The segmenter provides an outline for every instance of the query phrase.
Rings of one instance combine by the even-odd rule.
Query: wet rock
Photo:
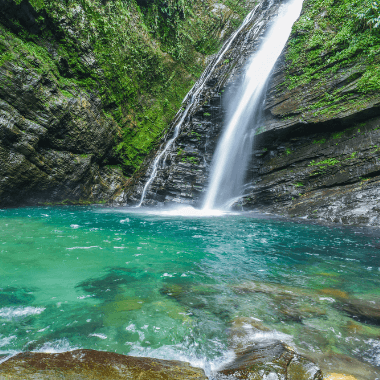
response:
[[[327,380],[357,380],[356,378],[350,375],[341,374],[337,373],[331,373],[324,379]]]
[[[45,76],[25,67],[23,61],[18,65],[8,62],[0,67],[0,207],[16,206],[43,203],[66,203],[97,202],[106,200],[119,194],[122,190],[125,180],[120,170],[104,166],[104,161],[111,153],[115,143],[118,126],[104,115],[98,99],[94,99],[85,92],[77,91],[73,95],[46,82]]]
[[[186,362],[162,360],[161,359],[143,358],[121,355],[113,353],[90,350],[77,350],[69,352],[55,354],[39,353],[21,353],[0,364],[0,378],[7,379],[47,379],[51,380],[56,379],[65,379],[86,380],[90,379],[115,380],[121,379],[163,380],[182,379],[203,380],[207,379],[202,369],[192,367]]]
[[[348,356],[331,352],[323,353],[315,353],[317,352],[307,355],[310,359],[316,362],[326,376],[325,380],[327,379],[332,380],[374,380],[380,377],[380,369],[370,364]]]
[[[378,299],[369,300],[357,299],[348,299],[339,305],[345,312],[353,318],[361,322],[366,322],[375,324],[380,326],[380,300]]]
[[[230,364],[226,366],[215,375],[215,379],[220,380],[248,379],[255,380],[260,380],[269,379],[278,380],[282,379],[287,380],[322,380],[322,374],[319,368],[313,363],[307,359],[295,353],[284,344],[278,341],[276,342],[267,342],[259,343],[242,351],[237,353],[237,358]]]
[[[285,335],[271,330],[258,319],[250,317],[237,317],[232,321],[231,326],[228,330],[229,342],[229,347],[234,350],[236,358],[225,366],[215,375],[215,379],[220,380],[248,379],[261,380],[275,379],[280,380],[322,380],[322,374],[319,368],[311,361],[296,353],[283,342],[279,338],[280,336],[285,337]]]

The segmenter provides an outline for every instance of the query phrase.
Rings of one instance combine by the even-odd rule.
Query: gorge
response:
[[[43,0],[0,0],[0,371],[0,378],[157,379],[380,380],[379,209],[379,66],[380,36],[376,3],[352,0],[160,1]]]

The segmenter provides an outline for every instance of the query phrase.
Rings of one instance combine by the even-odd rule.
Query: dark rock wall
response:
[[[83,92],[75,96],[61,91],[51,76],[39,73],[20,62],[19,66],[8,62],[0,68],[0,179],[0,206],[13,206],[65,201],[76,202],[86,201],[97,202],[108,199],[120,191],[125,180],[119,170],[99,165],[106,158],[114,144],[117,133],[117,124],[102,115],[100,102],[95,99],[91,99],[87,93]]]

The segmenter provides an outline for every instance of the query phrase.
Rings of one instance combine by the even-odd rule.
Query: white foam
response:
[[[179,206],[181,207],[163,208],[117,208],[97,210],[95,211],[98,212],[104,213],[111,212],[116,212],[133,215],[148,215],[174,217],[217,217],[227,215],[240,215],[236,212],[232,212],[218,209],[207,210],[195,208],[191,206]]]
[[[194,217],[209,217],[222,216],[226,214],[226,212],[224,211],[215,209],[211,210],[207,210],[197,209],[190,206],[186,206],[186,207],[175,208],[170,210],[160,211],[158,213],[159,215],[168,216],[173,216]],[[148,211],[148,213],[152,213],[150,212]]]
[[[36,350],[33,350],[33,352],[52,353],[60,353],[64,352],[71,351],[78,349],[79,347],[74,346],[74,347],[70,345],[69,341],[66,339],[60,339],[50,342],[46,342],[43,346]]]
[[[233,350],[229,350],[224,352],[219,356],[212,359],[208,359],[205,357],[200,357],[193,353],[190,347],[183,347],[181,344],[172,346],[165,346],[155,349],[148,347],[143,347],[138,344],[134,344],[133,348],[128,354],[132,356],[140,356],[168,360],[176,360],[190,363],[191,366],[203,369],[208,377],[222,368],[235,360],[236,356]]]
[[[10,344],[12,340],[13,340],[17,338],[15,335],[11,335],[13,336],[5,337],[0,339],[0,347],[6,346]]]
[[[89,334],[90,337],[97,337],[104,340],[107,339],[107,336],[104,334],[92,333],[94,334]]]
[[[30,307],[22,307],[14,308],[10,307],[7,307],[0,309],[0,317],[11,320],[11,319],[28,316],[33,315],[41,314],[45,309],[46,308]]]

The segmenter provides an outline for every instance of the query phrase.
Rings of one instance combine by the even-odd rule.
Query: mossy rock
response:
[[[31,379],[48,380],[119,380],[128,379],[151,380],[205,380],[207,379],[202,369],[192,367],[186,362],[127,356],[108,352],[104,352],[92,350],[76,350],[74,351],[56,354],[40,353],[21,353],[11,358],[0,365],[0,379],[19,379],[27,380]]]

